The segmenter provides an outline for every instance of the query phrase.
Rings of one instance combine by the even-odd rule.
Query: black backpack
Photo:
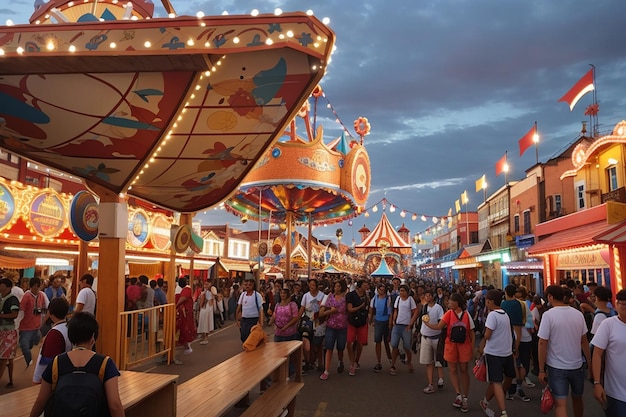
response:
[[[110,415],[104,389],[104,377],[106,366],[110,358],[96,353],[84,367],[75,367],[66,353],[54,358],[52,366],[52,382],[53,396],[46,408],[45,417],[101,417]]]
[[[452,324],[450,334],[450,341],[456,343],[464,343],[467,338],[467,331],[468,331],[466,323],[463,321],[463,317],[466,312],[462,311],[460,319],[454,311],[453,314],[457,317],[457,321]]]

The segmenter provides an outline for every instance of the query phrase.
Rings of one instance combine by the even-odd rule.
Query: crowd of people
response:
[[[340,277],[263,283],[258,291],[253,278],[218,288],[209,281],[190,284],[187,276],[179,278],[175,290],[177,340],[186,355],[192,352],[191,342],[200,337],[200,345],[208,344],[208,335],[229,319],[235,319],[243,343],[254,325],[273,327],[274,341],[303,340],[302,375],[317,373],[324,382],[332,377],[336,365],[336,372],[355,376],[362,372],[360,360],[372,326],[376,361],[372,371],[377,374],[387,369],[390,375],[397,375],[401,367],[412,374],[419,363],[425,376],[424,394],[434,394],[445,386],[446,372],[455,394],[451,404],[464,413],[470,409],[469,391],[473,361],[482,356],[486,364],[487,378],[484,397],[477,402],[487,416],[507,416],[506,400],[532,401],[522,388],[535,386],[528,376],[535,375],[537,381],[549,387],[555,399],[555,416],[567,417],[567,401],[570,396],[575,417],[582,417],[584,412],[583,396],[586,380],[591,382],[594,395],[610,417],[626,415],[626,371],[617,358],[626,348],[626,289],[614,296],[609,288],[588,281],[585,285],[571,280],[546,287],[543,298],[520,285],[510,284],[501,289],[428,280],[372,279]],[[51,392],[51,365],[57,355],[66,354],[71,363],[89,363],[97,332],[95,313],[97,302],[93,276],[86,274],[80,280],[75,305],[70,307],[60,277],[52,277],[44,286],[39,278],[30,278],[28,291],[22,291],[8,278],[0,278],[0,379],[8,369],[8,387],[12,386],[13,361],[19,345],[27,367],[33,363],[32,349],[46,336],[36,359],[33,383],[43,385],[33,412],[37,412]],[[166,304],[167,283],[161,278],[150,280],[145,276],[128,279],[124,300],[127,311]],[[117,384],[117,369],[112,360],[105,384],[111,387]],[[76,316],[85,321],[73,336],[71,324]],[[108,406],[117,411],[119,398],[110,397],[106,388]],[[74,349],[91,351],[87,353],[72,353]],[[72,321],[65,321],[72,309]]]
[[[376,362],[372,372],[381,373],[387,363],[389,375],[397,375],[401,363],[408,373],[415,373],[414,354],[426,377],[425,394],[433,394],[445,386],[445,367],[455,394],[451,404],[464,413],[470,409],[469,392],[475,360],[482,357],[486,363],[487,377],[484,397],[476,401],[487,416],[507,416],[506,400],[532,401],[523,388],[536,386],[529,377],[549,387],[555,400],[555,416],[567,417],[567,400],[570,396],[575,417],[583,417],[584,407],[582,396],[586,379],[593,384],[594,397],[599,401],[609,417],[626,416],[626,370],[617,364],[617,355],[626,348],[626,290],[621,290],[614,299],[609,288],[589,282],[584,285],[571,280],[547,287],[543,298],[521,285],[509,284],[502,289],[422,280],[411,280],[405,283],[400,279],[336,279],[327,280],[310,279],[306,282],[277,281],[268,285],[275,301],[269,302],[268,290],[255,291],[253,279],[243,282],[244,292],[238,297],[236,319],[244,342],[252,326],[265,323],[274,326],[274,338],[276,342],[298,339],[303,341],[303,376],[317,371],[321,380],[331,379],[336,359],[336,372],[357,376],[361,371],[360,358],[368,340],[369,327],[373,327]],[[382,361],[383,346],[388,361]],[[308,292],[300,289],[308,285]]]

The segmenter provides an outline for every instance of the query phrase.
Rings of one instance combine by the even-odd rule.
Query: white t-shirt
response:
[[[623,354],[626,350],[626,325],[616,316],[603,320],[594,336],[592,343],[595,346],[605,351],[605,361],[604,388],[607,395],[620,401],[626,402],[626,367],[623,363]]]
[[[94,292],[91,288],[86,287],[80,290],[76,299],[76,304],[83,304],[83,309],[82,311],[91,313],[91,314],[95,315],[96,300],[96,296]]]
[[[324,294],[322,291],[318,291],[315,297],[309,292],[304,294],[301,301],[301,305],[305,307],[305,314],[312,320],[314,319],[314,315],[320,311],[320,307],[322,302],[324,298]]]
[[[396,324],[401,325],[409,325],[411,320],[412,312],[416,307],[416,303],[413,297],[409,297],[405,300],[402,300],[401,297],[398,297],[395,302],[394,307],[397,311]]]
[[[502,357],[507,357],[512,355],[512,347],[513,339],[510,320],[505,311],[501,309],[490,311],[487,316],[485,324],[486,328],[490,328],[492,332],[489,339],[487,339],[484,351],[485,354]]]
[[[587,334],[587,327],[582,313],[573,307],[567,306],[557,306],[548,310],[543,314],[537,337],[548,341],[546,364],[554,368],[564,370],[572,370],[579,369],[582,365],[581,338]]]
[[[603,321],[607,318],[612,316],[615,315],[613,310],[612,309],[610,313],[606,313],[596,309],[593,320],[592,324],[592,328],[590,332],[594,336],[600,324]]]
[[[429,323],[434,325],[440,321],[444,314],[443,308],[439,304],[435,303],[432,307],[428,306],[427,309],[427,313],[429,317]],[[420,332],[423,336],[432,337],[439,335],[441,332],[441,330],[435,330],[428,327],[422,322]]]
[[[241,305],[242,318],[259,318],[259,311],[262,307],[263,302],[262,299],[261,294],[256,291],[254,291],[252,295],[247,295],[247,292],[244,291],[240,296],[237,304]]]

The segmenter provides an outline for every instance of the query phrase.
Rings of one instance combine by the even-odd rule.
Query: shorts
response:
[[[506,357],[496,356],[495,355],[485,354],[485,361],[487,369],[487,382],[492,383],[503,383],[504,377],[511,378],[515,378],[516,374],[514,357],[511,355]]]
[[[358,327],[353,326],[348,323],[347,334],[347,339],[348,343],[357,342],[363,346],[367,345],[368,339],[368,327],[369,326],[365,325]]]
[[[311,344],[317,346],[322,346],[325,339],[325,336],[313,336],[312,341],[311,339]]]
[[[520,342],[518,356],[516,360],[516,367],[523,367],[526,371],[528,373],[530,369],[530,361],[532,346],[532,342]]]
[[[296,334],[286,336],[276,335],[274,335],[274,342],[282,342],[289,341],[300,340],[299,334],[298,333],[294,333]]]
[[[380,343],[384,340],[388,339],[390,334],[389,327],[389,321],[374,321],[374,343]]]
[[[14,328],[9,330],[0,330],[0,359],[14,359],[16,355],[18,343],[18,332]]]
[[[419,363],[423,365],[433,365],[436,361],[436,354],[439,341],[439,335],[435,339],[421,335],[421,345],[420,350]],[[442,365],[438,362],[439,366]]]
[[[397,324],[393,326],[391,334],[391,347],[395,349],[398,348],[400,340],[404,341],[403,342],[403,346],[406,351],[410,352],[411,348],[411,344],[412,332],[406,330],[408,325]]]
[[[548,373],[548,383],[555,399],[566,399],[569,394],[570,386],[573,397],[582,397],[584,390],[585,376],[585,372],[583,367],[571,370],[565,370],[554,368],[548,365],[546,366]]]
[[[344,351],[347,341],[347,328],[340,329],[336,329],[328,327],[327,326],[326,330],[324,346],[326,350],[332,351],[335,347],[339,351]]]
[[[448,337],[445,342],[444,353],[444,360],[448,362],[455,362],[466,363],[470,362],[473,357],[473,348],[471,343],[459,343],[451,342]]]

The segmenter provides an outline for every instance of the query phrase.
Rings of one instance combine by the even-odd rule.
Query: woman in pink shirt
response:
[[[273,315],[270,320],[270,325],[275,325],[274,336],[274,341],[277,342],[297,340],[298,336],[297,331],[297,325],[299,318],[297,305],[291,298],[290,293],[288,289],[280,289],[280,302],[276,304]]]

